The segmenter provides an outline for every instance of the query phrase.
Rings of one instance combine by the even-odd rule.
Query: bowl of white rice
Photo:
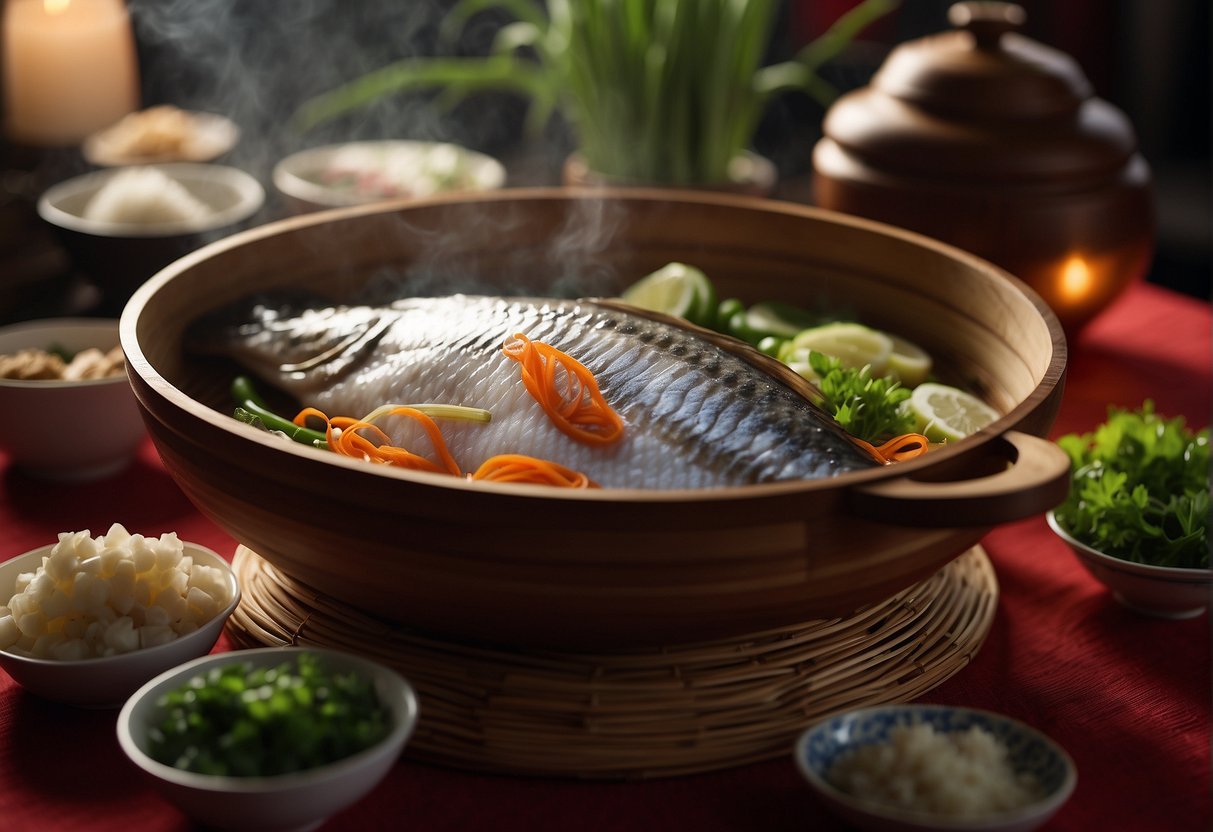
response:
[[[38,201],[38,215],[53,228],[76,268],[100,288],[104,305],[116,313],[135,289],[163,267],[192,250],[241,229],[250,222],[265,203],[265,190],[255,177],[239,169],[222,165],[193,163],[165,163],[114,168],[81,175],[50,187]]]
[[[852,710],[829,717],[803,732],[795,747],[795,762],[811,788],[831,811],[861,830],[982,830],[986,832],[1027,832],[1044,824],[1068,799],[1076,784],[1076,768],[1067,753],[1047,736],[1022,722],[982,710],[930,705],[893,705]]]

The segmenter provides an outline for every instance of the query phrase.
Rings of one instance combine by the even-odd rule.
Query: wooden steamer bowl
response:
[[[203,248],[163,270],[131,299],[120,325],[131,381],[152,437],[170,474],[201,510],[278,570],[346,604],[426,632],[523,647],[608,650],[725,638],[850,613],[932,575],[998,524],[1043,512],[1065,498],[1069,460],[1043,437],[1056,416],[1066,361],[1065,341],[1057,319],[1027,287],[984,261],[912,233],[800,205],[730,195],[633,190],[615,192],[535,189],[455,196],[307,215],[253,229]],[[183,332],[191,321],[253,291],[302,286],[340,296],[386,274],[409,274],[431,288],[462,289],[469,274],[499,289],[606,296],[673,259],[696,264],[712,276],[722,295],[830,307],[911,338],[935,355],[942,377],[977,390],[1006,415],[978,435],[908,463],[823,480],[697,491],[579,490],[485,483],[369,465],[280,440],[235,421],[226,390],[234,371],[183,354]]]

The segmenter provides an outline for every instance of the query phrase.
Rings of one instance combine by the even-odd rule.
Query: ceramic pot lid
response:
[[[1088,80],[1076,62],[1066,54],[1028,38],[1017,31],[1027,19],[1021,6],[1000,2],[964,2],[950,7],[948,20],[957,28],[904,44],[894,49],[867,87],[844,96],[829,111],[824,126],[825,135],[872,166],[893,173],[930,177],[1075,184],[1084,180],[1104,178],[1123,167],[1136,150],[1136,138],[1126,117],[1105,101],[1094,97]]]

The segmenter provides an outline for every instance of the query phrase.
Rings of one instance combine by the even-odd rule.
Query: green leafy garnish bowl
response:
[[[1107,587],[1119,603],[1135,611],[1155,617],[1178,619],[1192,618],[1201,615],[1210,603],[1213,592],[1213,572],[1206,568],[1167,567],[1135,562],[1103,553],[1085,544],[1067,532],[1058,520],[1054,512],[1050,511],[1046,516],[1049,526],[1061,539],[1067,543],[1090,574]]]
[[[1065,434],[1056,441],[1071,459],[1071,485],[1068,497],[1047,516],[1050,526],[1073,550],[1095,578],[1105,584],[1122,603],[1146,614],[1177,618],[1197,616],[1209,605],[1211,588],[1208,531],[1209,510],[1210,430],[1189,428],[1182,416],[1167,417],[1157,412],[1151,399],[1134,410],[1110,405],[1106,420],[1090,432]]]
[[[391,770],[416,724],[419,710],[415,691],[403,677],[389,668],[359,656],[333,650],[293,647],[272,647],[215,654],[184,664],[155,678],[131,696],[118,715],[117,740],[128,758],[149,777],[159,792],[199,826],[218,829],[299,830],[315,828],[371,791]]]

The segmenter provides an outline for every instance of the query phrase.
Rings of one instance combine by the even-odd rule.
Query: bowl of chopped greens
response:
[[[1073,462],[1071,492],[1066,501],[1046,516],[1052,529],[1068,544],[1092,575],[1108,587],[1120,603],[1139,612],[1161,617],[1184,618],[1200,615],[1209,604],[1213,580],[1209,560],[1209,427],[1194,431],[1182,417],[1167,418],[1157,413],[1152,402],[1147,401],[1135,410],[1111,407],[1106,421],[1091,432],[1069,434],[1057,440]]]
[[[122,707],[116,728],[121,749],[187,817],[206,828],[273,830],[313,828],[373,790],[395,763],[416,723],[419,703],[411,686],[396,671],[356,655],[325,649],[274,647],[215,654],[168,671],[138,690]]]

